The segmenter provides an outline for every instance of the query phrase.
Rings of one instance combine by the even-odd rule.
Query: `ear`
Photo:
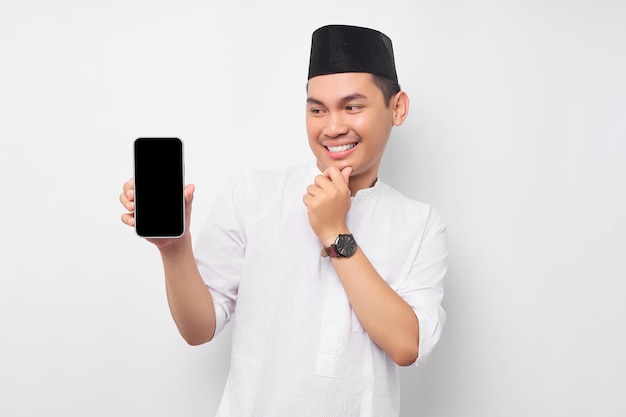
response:
[[[391,106],[393,113],[393,122],[394,126],[399,126],[403,123],[406,118],[408,114],[409,108],[409,100],[408,95],[403,91],[398,92],[391,101]]]

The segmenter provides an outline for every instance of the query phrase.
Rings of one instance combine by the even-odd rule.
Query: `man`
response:
[[[399,367],[421,362],[438,342],[445,318],[441,305],[447,248],[445,226],[433,208],[406,198],[378,179],[378,170],[392,127],[401,125],[409,112],[409,98],[398,86],[391,40],[380,32],[366,28],[334,25],[320,28],[313,33],[307,90],[306,123],[309,144],[316,159],[316,166],[256,172],[243,176],[216,201],[215,207],[197,239],[194,253],[189,232],[180,239],[152,239],[162,255],[170,310],[182,336],[192,346],[210,341],[234,316],[231,368],[217,416],[399,416]],[[123,222],[133,226],[133,180],[126,183],[120,199],[129,212],[122,216]],[[189,184],[185,190],[189,223],[194,187]]]

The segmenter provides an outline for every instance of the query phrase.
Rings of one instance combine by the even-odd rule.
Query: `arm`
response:
[[[399,365],[404,366],[410,365],[417,360],[419,345],[419,322],[414,311],[384,280],[375,270],[361,249],[357,248],[356,254],[349,258],[333,258],[332,262],[352,307],[363,327],[377,346],[387,353],[390,358]]]
[[[181,241],[160,249],[164,270],[168,303],[173,318],[181,335],[189,345],[198,345],[210,341],[214,337],[216,324],[215,309],[211,294],[201,278],[193,253],[191,239],[187,234]]]
[[[211,294],[201,278],[194,258],[189,228],[194,188],[192,184],[185,187],[186,211],[186,232],[181,238],[146,239],[159,249],[163,263],[168,303],[172,316],[182,337],[191,345],[198,345],[209,341],[213,338],[215,331],[215,310]],[[124,184],[123,192],[120,196],[120,201],[129,213],[122,214],[122,221],[130,226],[134,226],[134,182],[132,179]]]
[[[361,249],[357,248],[356,254],[349,258],[333,258],[333,264],[352,307],[363,327],[374,342],[380,348],[395,362],[400,365],[410,365],[417,359],[419,344],[419,322],[414,311],[384,280],[373,267]],[[349,233],[346,222],[346,217],[350,207],[350,191],[348,187],[349,167],[341,172],[335,168],[329,168],[324,176],[318,176],[314,184],[309,187],[303,199],[308,210],[309,221],[313,230],[324,245],[329,247],[340,233]]]

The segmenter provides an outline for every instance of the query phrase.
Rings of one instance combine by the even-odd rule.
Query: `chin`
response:
[[[347,161],[334,161],[330,163],[329,163],[324,166],[324,170],[330,167],[334,167],[340,170],[340,171],[348,167],[353,167],[354,169],[353,164],[352,164]],[[352,176],[355,174],[353,173],[350,175]]]

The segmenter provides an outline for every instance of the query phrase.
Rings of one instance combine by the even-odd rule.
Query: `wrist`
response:
[[[352,234],[348,233],[340,233],[332,244],[326,246],[322,249],[321,256],[334,258],[343,257],[348,258],[354,255],[356,251],[357,247],[357,243]]]
[[[189,250],[192,249],[191,239],[188,233],[180,238],[174,239],[168,244],[163,246],[156,245],[162,257],[167,257],[176,256]]]
[[[328,232],[321,236],[319,236],[319,238],[323,245],[326,247],[330,246],[335,243],[337,239],[340,234],[350,234],[349,228],[345,227],[343,228],[338,228],[333,231]]]

